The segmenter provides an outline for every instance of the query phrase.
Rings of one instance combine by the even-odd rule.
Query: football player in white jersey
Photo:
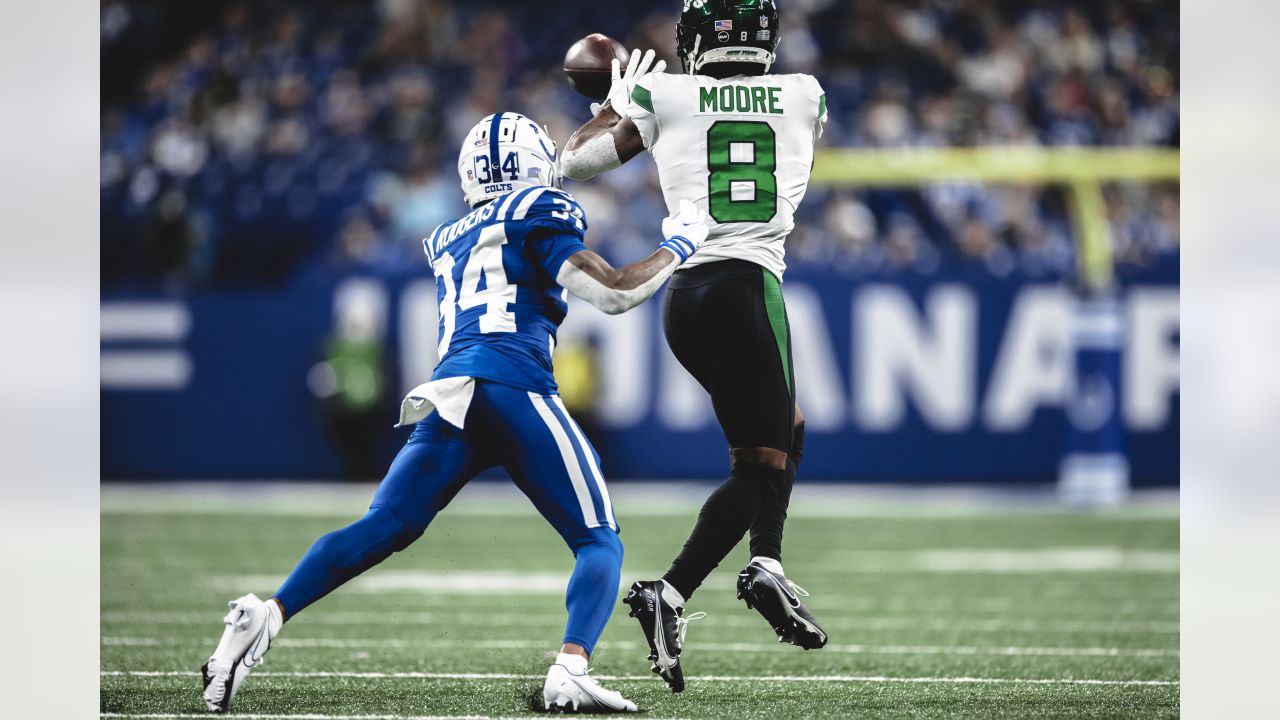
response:
[[[572,136],[560,161],[563,175],[581,181],[618,166],[647,149],[655,160],[666,204],[673,209],[690,200],[708,211],[714,222],[698,254],[673,275],[666,294],[664,328],[671,351],[708,392],[729,446],[732,474],[705,502],[689,539],[661,580],[635,582],[625,600],[646,634],[654,670],[678,693],[685,686],[679,659],[685,601],[749,530],[752,558],[739,575],[738,597],[760,612],[781,640],[809,649],[825,646],[828,637],[796,595],[808,595],[785,577],[780,561],[783,525],[803,444],[803,417],[795,405],[789,330],[780,286],[785,267],[783,246],[808,185],[814,146],[826,120],[825,94],[812,75],[768,75],[778,42],[779,20],[774,0],[686,0],[675,34],[684,74],[663,74],[665,64],[635,50],[624,74],[614,60],[614,81],[603,106],[592,106],[595,116]]]

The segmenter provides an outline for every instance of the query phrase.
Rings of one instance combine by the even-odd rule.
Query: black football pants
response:
[[[669,284],[665,302],[664,329],[672,353],[710,395],[715,413],[730,448],[772,448],[790,454],[793,448],[794,394],[789,328],[778,278],[761,266],[742,260],[726,260],[677,271]],[[687,599],[750,529],[752,555],[780,559],[782,532],[795,473],[795,464],[789,460],[787,470],[742,462],[705,502],[694,530],[664,578]]]

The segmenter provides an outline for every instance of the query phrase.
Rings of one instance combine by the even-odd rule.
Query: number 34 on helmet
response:
[[[465,201],[471,207],[521,189],[540,186],[561,187],[561,179],[558,169],[556,145],[544,128],[525,116],[510,111],[487,116],[474,126],[463,141],[458,157],[458,172]]]

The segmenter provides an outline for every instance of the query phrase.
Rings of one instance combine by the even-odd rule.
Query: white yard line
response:
[[[890,614],[907,613],[1012,616],[1049,623],[1064,619],[1085,622],[1095,619],[1110,622],[1125,616],[1170,621],[1177,621],[1181,602],[1176,599],[1106,599],[1089,596],[1048,598],[1028,596],[955,596],[914,594],[881,596],[828,593],[812,604],[826,614],[865,611]],[[382,602],[395,593],[412,595],[414,604],[455,608],[460,604],[457,596],[466,596],[464,603],[474,607],[511,606],[513,598],[522,598],[521,605],[527,605],[529,595],[561,597],[568,577],[549,573],[519,573],[507,571],[490,571],[452,574],[433,571],[375,571],[344,586],[343,592],[356,593]],[[254,591],[270,594],[284,575],[240,575],[236,576],[213,576],[199,593],[203,599],[211,592],[232,594]],[[742,607],[732,596],[733,579],[711,577],[703,590],[723,590],[721,594],[710,593],[697,603],[701,609],[716,611]],[[623,569],[627,577],[641,576]]]
[[[914,615],[823,618],[823,627],[829,629],[870,630],[918,630],[992,633],[1109,634],[1178,634],[1180,630],[1178,621],[1090,621],[1053,619],[1050,623],[1041,618],[923,618]],[[303,626],[359,626],[452,625],[494,627],[560,626],[566,621],[564,613],[373,612],[335,611],[300,616],[295,622]],[[206,625],[217,616],[209,613],[178,611],[106,611],[100,616],[103,624],[178,625]],[[717,613],[708,618],[708,626],[743,628],[761,627],[761,620],[753,616],[721,615]]]
[[[1178,658],[1178,649],[1095,647],[985,646],[967,645],[884,645],[842,644],[823,647],[823,653],[871,655],[986,656],[1106,657],[1117,658]],[[370,639],[348,638],[286,638],[277,639],[274,643],[284,647],[317,648],[459,648],[458,640],[385,638]],[[101,640],[103,646],[181,646],[205,643],[204,638],[168,638],[105,636]],[[739,653],[764,653],[790,649],[779,643],[747,643],[697,642],[696,647],[700,650]],[[553,648],[555,643],[545,640],[477,640],[464,643],[466,649],[524,649]],[[609,647],[619,649],[641,649],[640,643],[629,641],[608,642]]]
[[[101,508],[104,513],[282,515],[355,518],[368,505],[376,486],[371,484],[276,482],[189,482],[154,484],[107,483],[101,485]],[[802,483],[797,486],[788,515],[794,518],[900,518],[923,519],[1030,515],[1067,512],[1050,487],[1032,491],[1022,488],[1011,490],[979,486],[920,487],[856,483]],[[716,483],[681,480],[614,482],[609,489],[615,506],[628,517],[652,516],[693,517]],[[534,516],[536,511],[510,482],[498,481],[469,483],[444,512],[453,515],[484,516]],[[1178,519],[1178,495],[1176,490],[1140,490],[1122,507],[1097,514],[1098,519],[1132,521],[1165,521]]]
[[[1175,550],[1141,550],[1110,546],[1068,546],[1036,548],[921,548],[889,551],[839,550],[827,553],[823,557],[826,562],[839,566],[843,571],[890,573],[990,573],[995,574],[1018,573],[1095,573],[1110,572],[1170,574],[1179,572],[1179,552]]]
[[[1180,686],[1180,680],[1164,680],[1063,678],[922,677],[905,677],[862,675],[711,675],[695,677],[694,681],[721,682],[829,682],[852,683],[986,684],[1132,686]],[[482,680],[543,680],[543,674],[483,673],[370,672],[337,672],[325,671],[303,672],[259,671],[254,677],[299,678],[399,679]],[[104,671],[99,674],[106,677],[196,677],[196,671]],[[595,675],[597,679],[609,681],[653,682],[653,675]]]
[[[408,593],[421,596],[466,595],[490,598],[499,596],[562,595],[567,585],[569,574],[558,572],[501,570],[379,570],[361,576],[344,586],[344,592],[383,596],[389,593]],[[972,608],[997,612],[1016,611],[1021,606],[1045,603],[1046,598],[1025,596],[981,596],[961,597],[905,595],[883,596],[829,593],[822,596],[823,607],[846,609],[893,607],[913,608],[927,611]],[[1147,599],[1117,598],[1108,600],[1084,595],[1074,597],[1055,597],[1051,600],[1073,600],[1072,607],[1062,609],[1067,614],[1079,614],[1072,611],[1085,607],[1105,613],[1148,613],[1157,609],[1175,614],[1179,611],[1177,598]],[[278,586],[285,574],[211,575],[204,580],[206,587],[232,593],[253,590],[270,591]],[[732,576],[711,577],[705,588],[730,592],[736,579]],[[657,577],[659,572],[643,572],[624,566],[625,577]]]
[[[545,594],[560,595],[565,592],[569,576],[561,572],[478,571],[382,571],[367,574],[353,580],[344,589],[349,592],[369,594],[383,594],[389,592],[408,592],[432,595],[447,594],[476,594],[490,596],[500,594]],[[225,575],[209,577],[210,584],[226,588],[277,587],[283,575]]]
[[[904,618],[922,617],[943,624],[971,619],[988,626],[996,621],[1028,624],[1067,623],[1066,627],[1096,625],[1101,628],[1134,627],[1149,622],[1172,633],[1179,620],[1180,601],[1163,599],[1102,601],[1095,597],[1069,598],[1015,597],[1006,596],[962,597],[907,595],[859,597],[826,593],[810,605],[824,619],[847,618],[851,627],[862,628],[863,618],[888,617],[885,623],[904,622]],[[411,598],[389,593],[382,595],[361,594],[367,613],[391,616],[387,624],[396,624],[395,616],[408,612],[423,616],[437,614],[448,619],[456,613],[485,614],[511,614],[532,604],[528,595],[518,593],[472,594],[413,594]],[[729,619],[727,623],[753,627],[760,622],[753,613],[743,613],[744,606],[727,591],[724,595],[710,592],[693,604],[699,609],[709,611],[715,617]],[[207,624],[211,615],[216,623],[225,612],[222,602],[209,603],[210,593],[206,591],[197,596],[185,596],[181,602],[174,600],[170,605],[207,606],[203,614],[191,612],[192,623]],[[545,595],[535,604],[539,613],[562,618],[562,594]],[[339,619],[345,611],[308,611],[306,624],[347,625]],[[104,611],[103,622],[130,622],[115,611]],[[232,591],[225,588],[220,592],[259,591],[269,594],[270,589],[242,586]],[[185,624],[186,619],[158,620],[160,624]],[[424,619],[410,624],[430,624],[436,621]],[[406,606],[422,610],[405,611]]]
[[[1131,593],[1116,595],[1107,593],[1106,576],[1079,575],[1099,582],[1069,584],[1019,577],[1016,587],[1030,591],[999,595],[935,594],[945,581],[894,581],[902,594],[859,594],[855,592],[824,592],[820,601],[823,607],[845,610],[901,608],[928,611],[994,612],[1003,615],[1028,609],[1034,610],[1048,603],[1063,603],[1051,607],[1052,615],[1089,615],[1083,610],[1095,610],[1103,614],[1130,613],[1148,614],[1157,609],[1178,615],[1177,575],[1167,576],[1174,593]],[[562,595],[569,576],[550,578],[554,573],[528,573],[522,576],[535,575],[527,586],[520,586],[519,572],[500,570],[432,570],[396,571],[376,569],[344,586],[344,591],[378,597],[396,594],[415,595],[417,605],[456,605],[455,596],[468,596],[466,602],[472,606],[512,605],[515,598]],[[178,580],[171,597],[206,596],[209,592],[240,593],[251,590],[270,594],[289,573],[285,570],[277,573],[222,575],[193,574],[184,584]],[[709,577],[697,604],[708,609],[742,606],[733,598],[735,575],[720,574]],[[124,575],[136,576],[139,582],[151,579],[155,569],[124,573],[115,568],[110,582],[125,583]],[[642,573],[623,567],[624,577],[658,577],[661,573]],[[433,579],[450,574],[456,577],[477,576],[467,580],[457,579],[438,585]],[[868,580],[854,579],[847,581],[853,587]],[[502,583],[510,583],[511,590],[495,589]],[[374,580],[390,572],[392,576],[382,580]],[[809,574],[823,574],[820,569]]]
[[[234,717],[255,720],[498,720],[492,716],[470,715],[444,715],[422,716],[362,714],[358,715],[294,714],[268,714],[235,712]],[[195,714],[185,713],[119,713],[103,712],[98,717],[105,718],[172,719],[201,718],[206,720],[210,717],[209,713]]]

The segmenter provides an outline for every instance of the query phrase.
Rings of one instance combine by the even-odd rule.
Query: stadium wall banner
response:
[[[850,277],[812,269],[788,273],[784,289],[791,329],[798,401],[807,419],[807,447],[801,475],[810,479],[915,482],[1052,482],[1074,436],[1069,426],[1102,417],[1116,425],[1135,486],[1178,484],[1179,368],[1178,279],[1176,259],[1123,275],[1115,298],[1122,332],[1118,356],[1120,381],[1102,389],[1077,382],[1083,356],[1072,319],[1079,302],[1069,285],[1056,280],[944,268],[928,278],[899,272]],[[384,342],[389,375],[384,424],[370,436],[388,462],[408,431],[392,429],[400,392],[425,380],[436,359],[436,292],[431,276],[319,276],[304,277],[279,290],[198,291],[178,296],[107,295],[102,303],[102,468],[106,478],[327,478],[343,472],[333,441],[335,429],[315,392],[316,370],[335,327],[357,316]],[[662,336],[660,299],[612,318],[574,301],[559,344],[592,348],[596,402],[578,412],[610,478],[718,478],[729,471],[724,442],[705,394],[673,358]]]

